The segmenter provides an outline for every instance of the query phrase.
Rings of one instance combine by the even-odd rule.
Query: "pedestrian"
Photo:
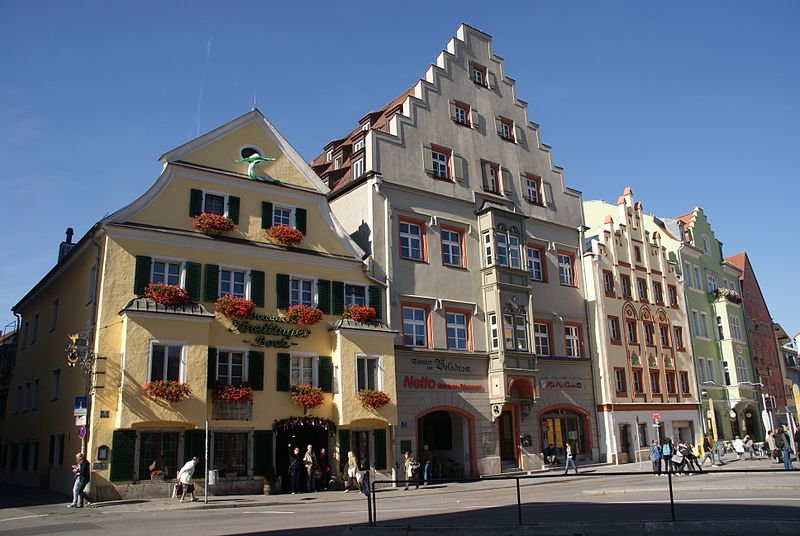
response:
[[[568,440],[565,444],[565,470],[564,475],[567,475],[571,465],[577,475],[578,473],[577,467],[574,458],[574,451],[571,444]]]
[[[715,446],[719,465],[725,465],[725,463],[722,459],[724,455],[725,451],[725,445],[723,441],[718,439]]]
[[[794,435],[795,448],[796,448],[800,449],[800,428],[797,428]]]
[[[184,465],[179,471],[177,475],[178,481],[181,483],[182,491],[180,502],[183,503],[188,492],[192,502],[198,501],[194,494],[194,487],[192,480],[193,473],[199,460],[200,459],[196,456],[184,464]]]
[[[298,492],[300,487],[300,475],[303,462],[300,453],[299,447],[295,447],[290,452],[290,461],[288,470],[291,495]]]
[[[352,489],[360,489],[357,481],[358,463],[354,453],[350,450],[347,455],[347,480],[345,483],[345,488],[344,492],[347,493]]]
[[[317,491],[327,491],[331,477],[331,473],[327,451],[324,447],[319,450],[319,452],[317,456],[319,479],[317,479]]]
[[[742,460],[744,457],[744,453],[745,449],[744,445],[744,441],[737,434],[733,442],[733,447],[735,452],[737,456],[737,460]]]
[[[712,440],[710,436],[706,435],[703,439],[702,447],[704,452],[702,462],[701,460],[700,467],[702,468],[707,460],[711,461],[712,467],[717,467],[714,458],[713,451],[711,447],[711,442]]]
[[[410,451],[404,451],[404,473],[406,480],[404,490],[408,490],[411,483],[416,482],[416,489],[419,489],[418,473],[420,466],[419,462],[412,456]]]
[[[547,447],[544,450],[544,456],[546,464],[553,465],[557,465],[557,452],[555,447],[553,443],[549,443]]]
[[[653,439],[650,449],[650,458],[652,463],[653,473],[654,475],[659,476],[661,475],[661,463],[662,457],[660,448],[657,439]]]
[[[754,460],[754,442],[751,436],[748,434],[744,437],[743,442],[745,451],[748,452],[750,460]]]
[[[686,455],[687,456],[689,469],[690,471],[696,469],[699,474],[703,472],[702,466],[699,462],[699,453],[696,446],[690,442],[686,445],[688,446],[688,451]]]
[[[89,463],[85,458],[83,453],[80,452],[75,455],[76,463],[72,467],[74,481],[73,484],[73,502],[66,507],[75,508],[83,508],[84,503],[90,508],[93,504],[90,497],[84,490],[90,481],[90,467]]]
[[[307,477],[306,482],[306,492],[314,492],[314,482],[315,472],[317,468],[317,460],[313,446],[309,444],[303,458],[303,463],[305,467]]]
[[[428,485],[432,478],[433,453],[430,450],[428,445],[424,445],[423,448],[422,460],[423,466],[423,477],[424,485]]]
[[[672,443],[670,438],[665,438],[662,442],[661,448],[662,458],[664,461],[664,469],[667,474],[671,473],[673,469],[672,462],[672,458],[673,452]]]
[[[776,448],[781,452],[784,465],[784,469],[792,471],[793,467],[791,457],[791,448],[788,436],[784,431],[783,426],[778,426],[775,431],[774,438]]]

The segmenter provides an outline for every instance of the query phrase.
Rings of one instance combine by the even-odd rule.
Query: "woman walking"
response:
[[[299,447],[295,447],[290,453],[290,462],[288,470],[289,475],[290,489],[291,494],[295,494],[299,491],[300,483],[300,475],[301,467],[303,464]]]
[[[565,444],[565,460],[566,458],[565,466],[565,470],[564,475],[567,475],[571,465],[574,470],[576,475],[578,474],[577,467],[574,458],[574,451],[571,444],[568,440]]]
[[[352,451],[349,451],[347,455],[348,458],[347,463],[347,479],[345,482],[345,488],[344,492],[347,493],[352,489],[358,490],[359,486],[357,481],[358,465],[357,459]]]

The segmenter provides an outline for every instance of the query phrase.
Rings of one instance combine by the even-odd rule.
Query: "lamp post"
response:
[[[67,358],[67,366],[71,368],[77,368],[84,377],[85,387],[84,391],[87,401],[85,428],[86,432],[81,439],[81,451],[86,456],[86,445],[90,422],[91,402],[91,397],[94,387],[93,380],[94,368],[97,357],[90,349],[89,344],[90,337],[88,331],[82,331],[69,335],[70,343],[65,350]]]

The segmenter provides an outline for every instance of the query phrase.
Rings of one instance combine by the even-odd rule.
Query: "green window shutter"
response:
[[[254,390],[260,391],[264,389],[264,352],[256,351],[248,351],[248,382],[253,389]]]
[[[110,481],[132,481],[134,478],[134,464],[135,452],[136,430],[114,430],[112,437],[110,477]]]
[[[219,266],[215,265],[205,264],[205,301],[214,302],[218,299],[219,277]]]
[[[344,283],[339,281],[332,281],[332,314],[337,315],[341,315],[344,309]]]
[[[193,262],[186,262],[185,265],[186,276],[185,281],[185,287],[192,301],[197,302],[201,300],[201,264]]]
[[[383,291],[382,287],[375,285],[369,285],[368,292],[369,306],[375,309],[376,313],[376,319],[382,319],[382,295]]]
[[[230,196],[228,198],[228,217],[232,220],[234,224],[239,225],[240,201],[240,197]]]
[[[277,353],[277,375],[276,390],[286,392],[290,391],[290,364],[291,358],[289,353]]]
[[[348,453],[350,450],[350,429],[339,429],[339,456],[340,466],[342,474],[346,474],[346,466],[348,462]]]
[[[429,145],[423,145],[422,149],[423,155],[424,169],[426,173],[433,174],[433,165],[432,150]]]
[[[319,386],[325,393],[333,393],[333,369],[332,358],[327,356],[320,356],[318,363],[318,376]]]
[[[262,202],[262,223],[261,225],[262,229],[266,229],[272,226],[273,220],[273,204],[269,202]]]
[[[207,375],[207,389],[213,389],[216,383],[217,361],[217,349],[209,347],[208,350]]]
[[[296,229],[303,233],[305,236],[307,233],[307,213],[306,209],[296,208],[295,211],[295,217]]]
[[[190,217],[194,217],[200,215],[202,212],[203,193],[202,190],[195,189],[191,189],[190,194],[190,204],[189,213]]]
[[[256,307],[265,307],[265,274],[263,271],[253,270],[250,272],[251,282],[251,298]]]
[[[277,307],[279,309],[284,309],[289,307],[289,283],[290,277],[286,274],[276,274],[276,285]]]
[[[386,429],[374,429],[374,451],[375,457],[374,466],[376,470],[385,470],[387,467]]]
[[[150,283],[152,258],[148,256],[136,256],[135,265],[134,288],[134,294],[141,297],[144,293],[145,287]]]
[[[198,480],[203,480],[205,476],[205,432],[203,429],[185,430],[184,437],[184,463],[188,461],[195,456],[199,459],[192,477]]]
[[[256,476],[266,476],[268,467],[274,467],[273,452],[273,432],[270,430],[255,430],[253,434],[253,474]]]
[[[318,302],[318,306],[324,314],[331,314],[331,282],[328,280],[317,280]]]

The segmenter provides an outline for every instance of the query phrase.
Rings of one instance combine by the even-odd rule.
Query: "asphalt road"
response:
[[[338,535],[350,526],[367,523],[366,500],[361,494],[336,492],[303,495],[214,497],[208,509],[197,503],[181,505],[169,500],[123,501],[80,510],[65,508],[65,498],[42,492],[0,486],[0,535],[81,534],[104,533],[118,536],[151,534],[188,535],[257,534],[291,534],[299,536]],[[647,474],[632,476],[619,476],[620,468],[596,467],[577,477],[552,474],[545,478],[520,481],[521,513],[524,524],[551,523],[553,527],[579,523],[596,524],[671,520],[668,479]],[[519,513],[516,500],[517,488],[514,480],[493,480],[483,482],[438,484],[416,490],[388,489],[377,493],[377,520],[380,527],[426,527],[463,526],[465,533],[476,532],[478,526],[516,525]],[[768,473],[714,473],[673,478],[676,518],[680,521],[707,520],[796,520],[800,518],[800,471]]]

